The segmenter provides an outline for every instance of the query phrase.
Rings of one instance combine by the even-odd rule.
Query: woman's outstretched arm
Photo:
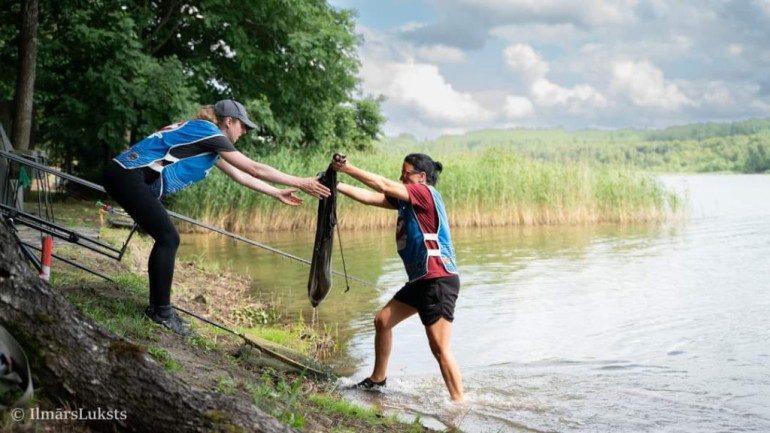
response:
[[[337,191],[363,204],[380,207],[388,209],[395,209],[393,205],[389,202],[384,194],[360,188],[340,182],[337,185]]]
[[[268,165],[256,162],[246,156],[238,151],[220,152],[221,158],[231,165],[249,175],[258,179],[283,185],[298,188],[308,194],[318,198],[324,198],[330,195],[329,189],[320,183],[316,177],[300,178],[287,174]]]
[[[250,176],[233,166],[228,164],[225,160],[221,159],[217,161],[216,166],[236,182],[253,190],[270,196],[280,201],[285,204],[292,206],[297,206],[302,203],[302,199],[294,195],[297,190],[292,188],[290,189],[279,189],[257,178]]]
[[[349,162],[345,160],[339,161],[333,159],[333,166],[334,170],[347,174],[363,183],[376,191],[385,195],[391,197],[404,201],[409,201],[409,195],[407,190],[403,183],[393,181],[382,176],[359,168],[354,166]]]

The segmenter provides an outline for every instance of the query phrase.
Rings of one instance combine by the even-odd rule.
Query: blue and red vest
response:
[[[114,158],[116,162],[126,169],[133,169],[143,167],[149,167],[161,174],[154,183],[150,185],[151,191],[159,197],[181,190],[205,178],[220,156],[217,152],[208,152],[181,159],[171,156],[171,150],[178,147],[192,144],[217,135],[223,135],[217,126],[209,121],[201,120],[193,120],[170,125],[152,134]]]
[[[420,225],[413,207],[410,202],[398,200],[399,225],[397,227],[397,246],[398,252],[402,259],[410,282],[420,279],[428,273],[428,259],[432,256],[439,256],[446,272],[453,274],[457,273],[455,254],[450,235],[448,219],[442,197],[432,186],[428,186],[431,193],[438,218],[438,233],[424,233]],[[431,240],[432,248],[426,244]]]

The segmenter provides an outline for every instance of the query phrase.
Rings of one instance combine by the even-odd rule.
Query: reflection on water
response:
[[[770,204],[765,198],[770,188],[770,176],[688,176],[664,178],[667,185],[688,190],[692,211],[689,221],[659,226],[596,226],[454,230],[462,283],[453,335],[453,351],[463,372],[467,400],[460,405],[450,403],[418,318],[409,319],[394,329],[394,346],[389,368],[389,388],[379,396],[350,391],[349,398],[402,413],[420,414],[422,419],[471,432],[502,431],[595,431],[618,432],[655,431],[770,431],[770,269]],[[321,321],[338,322],[348,341],[350,355],[359,360],[355,379],[369,374],[372,365],[373,315],[403,283],[405,275],[394,249],[391,233],[342,233],[349,273],[377,284],[380,290],[356,285],[345,295],[343,280],[320,308]],[[310,318],[306,290],[308,267],[223,240],[202,240],[185,235],[186,251],[201,251],[220,260],[225,257],[237,268],[247,270],[265,290],[261,296],[280,297],[288,313],[301,311]],[[309,257],[312,240],[309,234],[279,235],[257,239],[302,257]]]

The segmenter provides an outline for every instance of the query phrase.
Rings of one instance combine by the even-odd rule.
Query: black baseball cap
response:
[[[214,106],[214,112],[217,117],[230,117],[238,119],[245,125],[247,129],[255,129],[256,125],[250,120],[248,118],[246,110],[242,104],[237,101],[230,99],[225,99],[217,102]]]

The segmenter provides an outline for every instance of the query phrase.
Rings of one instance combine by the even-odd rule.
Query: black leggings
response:
[[[106,191],[134,220],[139,226],[155,240],[148,262],[150,305],[156,307],[169,306],[174,271],[175,257],[180,241],[179,235],[165,208],[157,197],[150,191],[149,184],[157,177],[156,173],[146,169],[124,169],[112,159],[105,168],[103,183]]]

